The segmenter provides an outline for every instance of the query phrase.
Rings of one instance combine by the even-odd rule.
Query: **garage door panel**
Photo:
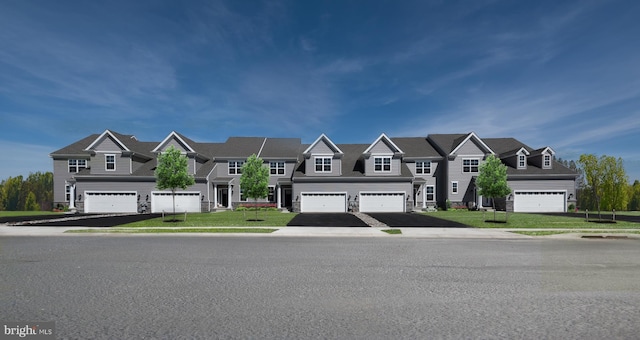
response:
[[[514,205],[514,212],[566,212],[566,192],[562,191],[523,191],[521,192],[515,192]]]
[[[346,212],[346,193],[301,193],[301,212]]]
[[[137,192],[93,192],[88,191],[85,192],[84,213],[137,213]]]
[[[175,195],[175,210],[181,212],[201,212],[200,197],[200,192],[177,192]],[[173,211],[174,208],[173,203],[173,197],[171,192],[152,192],[151,207],[151,212],[154,213]]]
[[[405,193],[390,193],[382,192],[380,193],[360,193],[360,212],[405,212]]]

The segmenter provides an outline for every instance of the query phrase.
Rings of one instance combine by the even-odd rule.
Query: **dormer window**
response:
[[[116,170],[115,155],[113,154],[106,154],[105,157],[105,169],[108,171],[114,171]]]
[[[322,173],[328,173],[332,171],[331,169],[332,159],[331,157],[315,157],[315,172]]]
[[[518,169],[526,169],[527,162],[526,160],[526,156],[521,154],[519,155],[518,156]]]
[[[548,169],[552,168],[551,167],[551,155],[547,154],[544,154],[543,157],[543,168]]]
[[[431,162],[429,161],[416,161],[416,174],[430,174],[431,172]]]
[[[387,156],[383,157],[374,157],[374,171],[377,172],[390,172],[391,170],[391,158],[390,156]]]

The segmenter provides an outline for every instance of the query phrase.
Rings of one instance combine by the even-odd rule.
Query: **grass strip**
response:
[[[531,236],[544,236],[560,234],[574,233],[597,234],[640,234],[640,231],[626,231],[622,232],[614,231],[572,231],[568,230],[564,231],[556,231],[550,230],[548,231],[511,231],[514,233]]]
[[[393,234],[391,235],[398,234],[402,234],[401,230],[399,229],[384,229],[386,230],[381,230],[384,232],[388,234]]]
[[[494,218],[493,212],[488,212],[461,210],[450,210],[443,211],[424,213],[431,216],[461,223],[478,228],[507,228],[511,229],[520,228],[533,228],[537,229],[544,228],[590,229],[602,229],[604,224],[600,223],[587,222],[582,218],[558,216],[528,213],[517,213],[509,212],[507,217],[504,212],[496,212],[496,220],[501,221],[506,221],[506,223],[498,223],[484,222]],[[640,230],[640,224],[636,223],[621,221],[616,221],[616,223],[606,224],[606,227],[610,229],[636,229]]]
[[[89,229],[69,230],[64,233],[271,233],[279,229],[261,228],[139,228],[135,229],[129,228],[118,228],[116,229]]]

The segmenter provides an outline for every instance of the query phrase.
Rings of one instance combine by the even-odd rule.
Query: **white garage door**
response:
[[[201,212],[200,197],[200,192],[176,192],[175,197],[175,212]],[[174,210],[172,192],[152,192],[151,207],[151,213],[171,212]]]
[[[137,213],[137,192],[133,191],[129,192],[85,191],[84,213]]]
[[[566,198],[565,200],[566,191],[516,191],[514,199],[514,212],[565,212]]]
[[[396,193],[380,192],[378,193],[360,193],[360,212],[405,212],[405,193]]]
[[[301,193],[301,212],[346,212],[346,193]]]

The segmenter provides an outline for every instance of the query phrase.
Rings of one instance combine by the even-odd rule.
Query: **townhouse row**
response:
[[[491,206],[491,201],[479,195],[475,183],[480,166],[488,155],[492,154],[500,158],[507,167],[508,183],[513,192],[500,202],[508,211],[525,212],[563,212],[576,201],[575,184],[577,173],[554,160],[554,150],[550,147],[534,149],[513,138],[479,138],[474,132],[463,134],[433,134],[426,137],[407,137],[391,138],[383,134],[369,144],[337,144],[323,133],[312,144],[303,144],[299,138],[231,137],[225,143],[206,143],[196,142],[177,132],[172,132],[160,142],[143,142],[134,137],[107,130],[102,133],[91,135],[52,153],[54,180],[54,204],[87,213],[130,213],[159,212],[173,209],[171,192],[157,190],[154,175],[158,154],[170,146],[177,147],[188,159],[188,171],[195,177],[195,184],[175,196],[178,211],[202,212],[230,209],[253,202],[247,200],[239,184],[243,164],[252,153],[258,155],[270,170],[269,195],[260,204],[298,212],[408,212],[432,207],[461,206],[476,208]]]

